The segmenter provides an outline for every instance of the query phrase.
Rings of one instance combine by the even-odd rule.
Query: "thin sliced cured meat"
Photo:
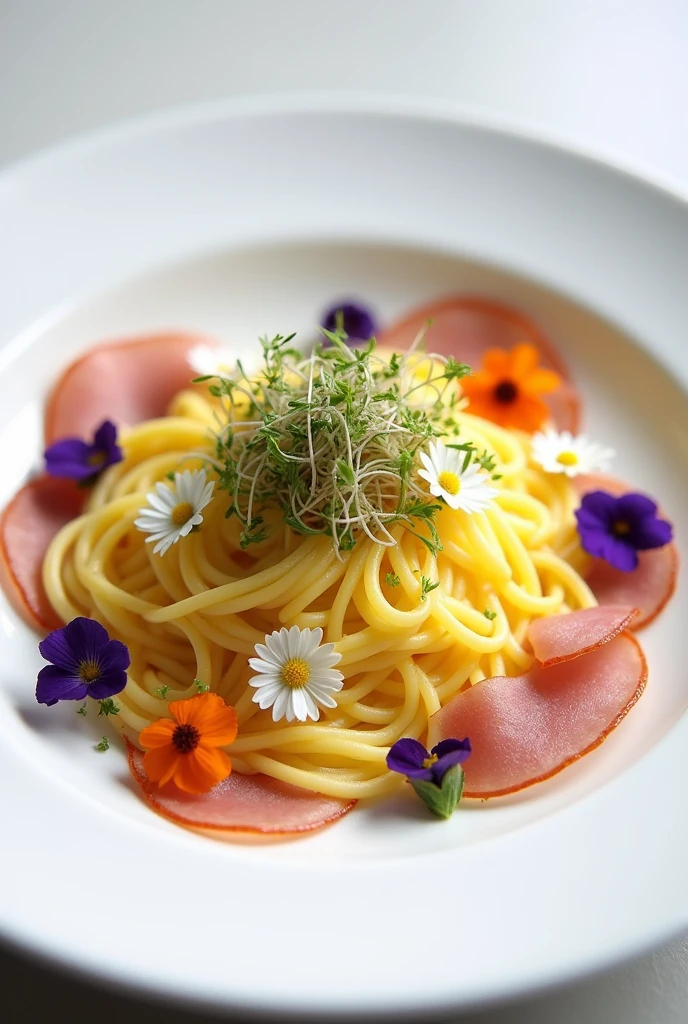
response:
[[[638,566],[633,572],[624,572],[617,569],[600,559],[593,558],[585,575],[586,581],[601,605],[629,605],[638,608],[638,615],[629,627],[636,631],[648,625],[660,614],[674,593],[678,579],[679,559],[677,545],[673,542],[661,548],[638,552]],[[600,474],[591,474],[574,477],[571,482],[581,496],[595,490],[604,490],[616,496],[637,490],[618,479]]]
[[[242,775],[235,772],[207,793],[198,795],[184,793],[170,783],[160,788],[148,780],[143,767],[143,752],[128,742],[128,757],[130,770],[150,806],[162,816],[193,829],[261,834],[266,836],[303,833],[319,828],[336,820],[348,812],[357,802],[329,797],[290,785],[263,775]]]
[[[465,764],[465,797],[487,798],[509,794],[549,778],[599,745],[619,723],[640,697],[647,679],[647,665],[641,648],[633,636],[626,631],[599,648],[573,660],[548,667],[537,666],[519,677],[490,677],[458,695],[430,719],[428,745],[433,746],[443,738],[469,736],[473,752]]]
[[[534,620],[528,630],[528,637],[537,660],[545,667],[571,660],[589,652],[608,642],[630,626],[638,611],[630,606],[616,605],[606,605]]]
[[[559,429],[577,432],[580,420],[580,400],[569,371],[556,348],[532,321],[521,313],[502,303],[474,296],[451,296],[422,305],[378,335],[380,345],[401,351],[407,349],[431,319],[433,324],[427,329],[427,349],[479,368],[484,354],[490,348],[511,349],[518,344],[525,342],[532,344],[539,350],[542,366],[556,371],[562,378],[562,384],[556,393],[543,396]]]
[[[32,628],[43,633],[64,625],[52,608],[43,587],[42,576],[43,561],[50,542],[62,527],[81,513],[86,494],[74,481],[46,476],[40,476],[28,482],[14,497],[0,515],[0,585],[14,608]]]
[[[189,332],[166,332],[103,344],[91,348],[65,370],[51,391],[46,405],[45,422],[45,440],[47,445],[60,438],[73,436],[89,440],[103,420],[110,419],[120,427],[163,416],[173,396],[187,386],[195,374],[188,361],[189,352],[195,347],[218,344],[211,339]]]

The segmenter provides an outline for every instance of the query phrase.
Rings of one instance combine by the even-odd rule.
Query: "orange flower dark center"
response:
[[[179,753],[186,754],[191,753],[199,745],[200,739],[200,734],[198,729],[194,726],[190,724],[177,725],[172,737],[172,742]]]
[[[92,661],[82,661],[79,666],[79,676],[83,682],[89,684],[99,679],[101,675],[101,669],[99,663]]]
[[[502,404],[509,404],[515,401],[518,396],[518,387],[512,380],[506,379],[499,382],[494,388],[494,397],[496,401]]]

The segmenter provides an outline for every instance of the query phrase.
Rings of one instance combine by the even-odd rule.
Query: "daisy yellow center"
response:
[[[304,659],[298,658],[290,658],[284,665],[281,671],[282,681],[291,688],[299,688],[305,686],[309,680],[310,676],[310,668],[308,664]]]
[[[194,509],[191,503],[187,501],[180,502],[172,509],[171,516],[172,523],[176,526],[183,526],[194,516]]]
[[[576,466],[579,462],[578,455],[572,451],[563,451],[556,456],[556,461],[563,466],[567,467]]]
[[[449,494],[453,496],[459,493],[461,486],[460,477],[455,473],[444,469],[438,476],[438,483],[441,488]]]
[[[79,666],[79,676],[83,682],[89,684],[100,678],[101,674],[101,670],[99,664],[94,661],[82,661]]]
[[[438,755],[431,754],[423,760],[422,765],[423,768],[427,769],[433,766],[438,760]]]

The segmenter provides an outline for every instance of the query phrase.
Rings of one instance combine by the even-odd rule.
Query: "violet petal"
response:
[[[349,342],[365,342],[375,335],[377,328],[376,318],[370,308],[355,300],[348,299],[332,305],[323,315],[321,322],[323,327],[332,332],[336,330],[338,314],[342,316],[344,330],[347,335]]]
[[[127,683],[127,675],[126,671],[111,671],[104,674],[97,680],[87,686],[87,694],[94,699],[101,700],[111,697],[121,692],[125,687]]]
[[[77,677],[66,673],[62,669],[51,665],[40,670],[37,680],[36,693],[37,702],[51,706],[61,700],[82,700],[88,695],[88,685]]]
[[[406,737],[396,741],[390,749],[386,759],[387,766],[392,770],[411,777],[432,779],[431,769],[424,767],[423,762],[429,755],[427,750],[418,740]]]
[[[673,538],[673,527],[668,521],[656,518],[647,517],[634,524],[631,534],[633,545],[639,550],[647,550],[662,547],[671,542]]]

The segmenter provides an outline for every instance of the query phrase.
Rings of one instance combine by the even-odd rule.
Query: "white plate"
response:
[[[289,110],[256,103],[206,109],[103,134],[19,166],[0,177],[0,388],[1,499],[3,503],[38,459],[40,404],[49,382],[66,359],[98,338],[154,326],[205,328],[241,344],[268,330],[308,330],[329,298],[355,292],[372,299],[385,319],[426,298],[458,289],[504,298],[536,317],[568,353],[587,399],[591,432],[620,449],[618,472],[660,498],[684,543],[688,502],[688,429],[685,274],[688,263],[688,209],[679,199],[615,170],[530,140],[441,116],[316,105]],[[686,591],[683,576],[678,595],[662,619],[642,636],[651,666],[651,682],[639,706],[601,748],[551,782],[500,803],[467,807],[446,824],[410,816],[404,800],[354,812],[329,830],[296,842],[258,846],[222,844],[181,830],[150,813],[129,783],[122,752],[94,753],[94,736],[69,707],[37,708],[32,699],[39,660],[35,640],[3,601],[0,616],[0,786],[5,832],[1,850],[0,927],[5,938],[25,949],[98,979],[201,1005],[301,1013],[456,1010],[552,985],[627,957],[688,927],[688,816],[685,799],[688,760]]]

